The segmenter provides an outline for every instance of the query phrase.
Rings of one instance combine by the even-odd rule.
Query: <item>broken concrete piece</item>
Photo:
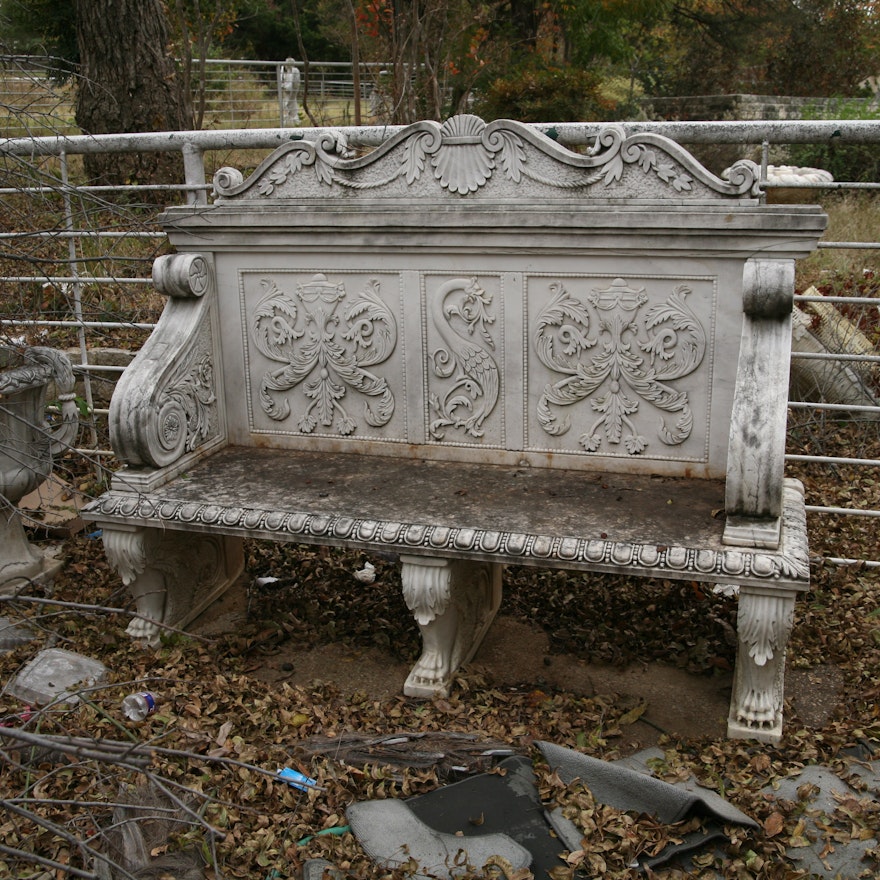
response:
[[[43,651],[22,669],[10,686],[9,693],[23,702],[32,705],[44,705],[56,702],[75,703],[79,701],[77,691],[107,682],[108,669],[100,662],[67,650],[51,648]]]
[[[4,616],[0,616],[0,652],[5,653],[30,641],[35,638],[34,632],[24,623]]]
[[[877,365],[868,362],[844,361],[814,357],[838,354],[857,355],[872,355],[876,352],[868,339],[831,304],[807,302],[804,310],[794,309],[792,328],[791,397],[795,399],[861,406],[876,406],[878,402],[875,390],[878,386]],[[819,291],[811,287],[804,295],[817,296]],[[863,417],[874,418],[871,413]]]

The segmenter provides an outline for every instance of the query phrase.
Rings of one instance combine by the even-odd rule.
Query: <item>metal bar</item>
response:
[[[82,326],[86,328],[129,329],[138,329],[151,330],[155,328],[156,323],[114,322],[82,321],[68,321],[33,319],[0,319],[0,326],[62,327],[73,328]]]
[[[78,324],[77,331],[80,353],[80,363],[84,365],[88,364],[88,348],[85,333],[85,329],[82,325],[83,316],[82,301],[82,285],[79,279],[76,247],[78,241],[73,238],[68,238],[68,256],[71,272],[75,280],[71,286],[74,304],[74,314]],[[74,230],[74,223],[68,176],[67,154],[61,153],[61,173],[64,186],[64,202],[65,230],[69,233]],[[91,410],[94,404],[90,376],[86,373],[83,377],[83,389],[87,407]],[[96,446],[98,441],[97,433],[93,421],[89,427],[89,433],[91,444]]]
[[[832,557],[822,557],[822,561],[829,564],[844,566],[856,566],[871,570],[880,568],[880,561],[866,560],[848,558]]]
[[[211,190],[211,185],[203,183],[198,185],[182,184],[141,184],[97,185],[84,185],[73,188],[74,192],[127,192],[150,191],[174,191]],[[9,195],[27,193],[40,194],[63,193],[65,186],[57,186],[24,187],[14,188],[0,188],[0,194]],[[135,146],[130,146],[129,151],[135,150]]]
[[[792,409],[806,409],[828,411],[835,411],[876,413],[880,413],[880,406],[840,404],[828,403],[817,403],[801,401],[789,401],[788,407]]]
[[[293,130],[284,128],[172,131],[134,134],[60,135],[41,137],[0,139],[0,153],[25,156],[59,155],[62,150],[70,154],[86,154],[136,150],[145,152],[179,150],[188,143],[201,150],[268,148],[303,139],[313,140],[328,132],[343,132],[351,145],[378,146],[400,130],[403,126],[373,125],[369,126],[326,126]],[[815,121],[632,122],[616,123],[628,134],[660,134],[682,143],[781,143],[823,143],[833,139],[835,143],[876,143],[880,138],[880,120],[819,120]],[[532,123],[532,128],[564,143],[588,145],[608,123],[591,123]]]
[[[853,297],[814,295],[795,295],[794,302],[820,302],[846,304],[858,304],[870,306],[880,306],[880,297]]]
[[[76,230],[71,232],[65,231],[45,231],[0,233],[0,240],[21,239],[47,239],[51,240],[71,238],[98,239],[119,239],[138,238],[165,239],[165,234],[158,230],[153,232],[147,231],[130,231],[126,232],[110,231]]]
[[[812,463],[865,466],[880,467],[880,460],[852,458],[828,456],[822,456],[794,454],[785,453],[785,460],[795,462]]]
[[[761,182],[762,189],[809,189],[826,190],[830,189],[834,190],[841,189],[880,189],[880,183],[864,182],[831,181],[822,183],[792,182],[781,183],[771,182],[762,177]]]
[[[35,283],[68,284],[78,283],[87,284],[152,284],[152,278],[135,278],[104,276],[47,276],[3,276],[3,280],[19,283]]]
[[[817,505],[805,505],[805,510],[809,513],[816,513],[851,516],[858,516],[870,518],[880,518],[880,510],[845,508]]]
[[[195,206],[207,206],[207,191],[208,187],[205,183],[205,169],[202,150],[189,141],[182,147],[186,185],[193,188],[187,195],[187,204]]]
[[[825,249],[880,249],[880,242],[820,242],[818,246]]]
[[[791,359],[808,360],[827,360],[851,362],[872,363],[880,363],[880,356],[862,355],[852,355],[840,353],[820,352],[791,352]]]
[[[87,372],[105,372],[122,373],[126,368],[125,366],[90,364],[83,364],[73,365],[74,373]]]

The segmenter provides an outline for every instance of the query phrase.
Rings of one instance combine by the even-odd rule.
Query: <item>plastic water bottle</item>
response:
[[[132,721],[142,721],[155,711],[155,699],[152,693],[146,692],[137,692],[129,695],[125,697],[122,703],[122,711],[126,718]]]

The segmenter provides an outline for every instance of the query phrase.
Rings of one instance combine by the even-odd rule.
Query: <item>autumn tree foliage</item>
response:
[[[328,22],[327,30],[332,31],[360,61],[380,64],[383,70],[374,74],[373,86],[375,99],[381,103],[388,121],[402,124],[420,118],[437,118],[457,108],[450,105],[449,95],[464,96],[469,90],[461,84],[471,82],[486,62],[480,55],[487,42],[489,25],[498,4],[481,4],[468,0],[321,0],[322,19]]]
[[[654,55],[639,73],[648,93],[679,95],[747,92],[799,96],[828,96],[852,93],[860,81],[880,70],[877,51],[880,28],[880,10],[874,0],[678,0],[670,5],[668,14],[657,23],[657,33],[662,36]]]

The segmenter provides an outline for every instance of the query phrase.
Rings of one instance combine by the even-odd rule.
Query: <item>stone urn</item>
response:
[[[50,562],[28,542],[17,507],[20,500],[44,481],[52,471],[54,457],[75,439],[78,426],[78,411],[75,401],[73,369],[67,356],[49,348],[0,346],[0,593],[13,592],[25,585],[28,580],[46,576]],[[61,406],[61,422],[53,427],[46,420],[47,389],[53,385]]]

